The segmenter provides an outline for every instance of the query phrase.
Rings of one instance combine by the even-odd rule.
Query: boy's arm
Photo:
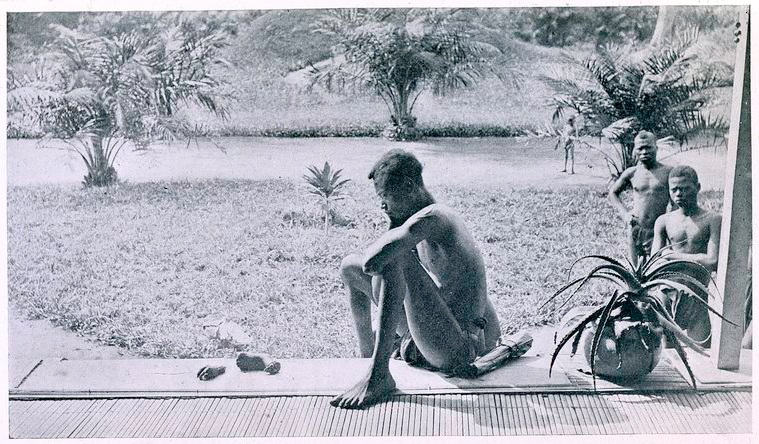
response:
[[[710,219],[709,223],[710,235],[705,253],[683,253],[679,252],[667,256],[668,259],[675,260],[688,260],[696,262],[700,264],[711,271],[716,271],[719,257],[719,249],[721,230],[721,222],[722,220],[720,215],[713,215]]]
[[[630,225],[635,218],[625,206],[620,197],[620,195],[625,188],[630,185],[631,178],[635,171],[635,167],[630,167],[624,171],[612,186],[608,194],[609,201],[616,208],[626,225]]]
[[[666,214],[658,217],[655,222],[654,229],[654,235],[651,250],[652,255],[666,246],[668,242],[668,237],[666,229]]]
[[[430,236],[448,228],[447,219],[441,214],[440,209],[429,205],[412,216],[401,226],[390,230],[369,246],[364,254],[363,263],[364,272],[374,275],[380,274],[385,266],[400,255],[408,252],[420,242]]]

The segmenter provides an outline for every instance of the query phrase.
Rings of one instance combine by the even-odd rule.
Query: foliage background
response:
[[[223,55],[232,65],[218,74],[227,84],[220,92],[232,97],[230,121],[224,122],[189,108],[184,111],[209,134],[248,136],[371,136],[379,134],[387,121],[385,105],[370,93],[358,91],[335,95],[318,89],[306,93],[296,73],[308,65],[329,57],[332,43],[326,35],[313,32],[312,25],[321,12],[317,10],[268,10],[194,13],[202,20],[216,20],[229,28],[233,35]],[[644,44],[655,24],[656,7],[606,8],[504,8],[485,10],[464,10],[478,30],[478,38],[497,47],[513,59],[517,69],[524,73],[524,83],[517,89],[493,79],[483,81],[474,88],[439,97],[423,94],[417,105],[418,125],[427,135],[506,136],[539,130],[550,121],[551,110],[545,105],[552,93],[537,77],[562,71],[561,54],[566,50],[579,57],[592,51],[596,44],[634,41]],[[47,27],[52,23],[111,31],[121,26],[132,26],[150,19],[138,14],[120,18],[118,14],[68,13],[15,13],[8,16],[8,67],[21,69],[39,56],[54,34]],[[711,57],[721,57],[731,65],[735,62],[731,25],[737,15],[736,7],[712,6],[708,7],[680,7],[677,25],[699,26],[703,33],[704,52]],[[9,111],[9,137],[35,136],[35,131]],[[730,91],[724,90],[712,105],[719,111],[729,114]]]

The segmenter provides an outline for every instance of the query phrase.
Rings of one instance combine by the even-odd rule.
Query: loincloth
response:
[[[633,250],[637,256],[641,257],[646,256],[650,256],[651,252],[651,249],[654,237],[654,232],[653,228],[646,228],[639,225],[635,225],[631,227],[631,241]]]
[[[434,370],[440,370],[428,362],[416,345],[411,334],[408,330],[400,341],[398,352],[398,358],[413,366]],[[472,322],[475,326],[479,328],[477,332],[472,332],[464,330],[469,348],[469,358],[466,364],[471,364],[479,355],[484,347],[484,329],[487,323],[486,318],[478,318]]]

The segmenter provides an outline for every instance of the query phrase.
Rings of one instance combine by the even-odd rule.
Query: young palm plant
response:
[[[455,10],[420,9],[344,9],[327,11],[315,25],[315,31],[327,35],[336,41],[331,59],[312,64],[309,71],[313,85],[319,84],[338,89],[358,88],[372,91],[382,98],[389,110],[391,123],[382,134],[390,140],[410,140],[418,137],[413,109],[421,93],[428,89],[439,96],[453,89],[471,87],[484,77],[492,75],[502,79],[517,80],[509,57],[494,46],[475,39],[472,23]]]
[[[329,228],[331,217],[331,201],[338,200],[344,198],[343,188],[351,179],[341,179],[342,169],[334,170],[326,160],[322,170],[313,165],[308,167],[309,174],[303,176],[309,186],[309,193],[318,196],[322,204],[324,211],[324,228],[326,232]]]
[[[9,106],[31,117],[45,133],[44,139],[62,139],[84,160],[88,172],[84,179],[85,185],[103,186],[116,181],[115,161],[122,147],[129,141],[142,148],[153,141],[192,136],[192,130],[186,120],[176,114],[181,105],[194,104],[223,118],[228,114],[219,95],[213,91],[221,84],[211,69],[213,65],[227,63],[218,57],[219,50],[226,45],[227,35],[221,30],[200,28],[180,17],[177,23],[163,23],[148,32],[137,30],[124,31],[112,36],[91,34],[78,30],[54,26],[59,35],[52,48],[45,56],[55,68],[36,78],[23,77],[13,84],[8,93]]]
[[[634,137],[641,130],[653,131],[658,137],[668,137],[682,144],[697,134],[725,135],[729,125],[723,117],[709,115],[707,109],[711,92],[716,88],[732,86],[731,70],[721,62],[705,62],[698,59],[696,53],[698,33],[695,29],[681,34],[678,39],[657,50],[649,52],[634,52],[631,48],[610,47],[600,48],[593,54],[580,60],[566,54],[568,71],[562,76],[542,76],[543,80],[555,93],[549,104],[554,108],[554,119],[561,118],[568,109],[582,116],[586,133],[605,137],[619,147],[615,175],[634,165],[633,146]]]
[[[704,349],[686,334],[676,323],[668,305],[656,291],[666,289],[678,291],[685,297],[689,297],[723,319],[721,315],[708,304],[709,289],[696,276],[709,276],[709,271],[698,263],[686,260],[667,260],[666,255],[672,252],[671,248],[664,248],[636,266],[628,261],[626,265],[610,257],[601,255],[591,255],[580,258],[570,267],[570,275],[575,264],[586,259],[594,259],[601,262],[584,275],[571,280],[552,295],[543,306],[574,287],[570,294],[558,308],[563,307],[589,281],[598,279],[611,282],[618,287],[605,303],[580,319],[558,343],[553,353],[549,369],[549,376],[560,351],[569,341],[573,339],[571,353],[575,354],[585,331],[584,354],[590,365],[594,386],[596,374],[613,378],[639,377],[653,370],[658,362],[664,339],[673,346],[686,368],[695,389],[696,383],[683,344],[700,354],[705,354]]]

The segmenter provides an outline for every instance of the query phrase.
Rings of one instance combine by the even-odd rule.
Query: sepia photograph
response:
[[[165,439],[397,437],[530,437],[578,439],[601,435],[649,440],[710,440],[748,442],[752,434],[752,234],[750,6],[746,5],[638,5],[405,7],[267,5],[261,9],[234,9],[204,1],[202,9],[79,5],[36,9],[12,1],[2,7],[5,22],[5,148],[7,401],[2,439]]]

